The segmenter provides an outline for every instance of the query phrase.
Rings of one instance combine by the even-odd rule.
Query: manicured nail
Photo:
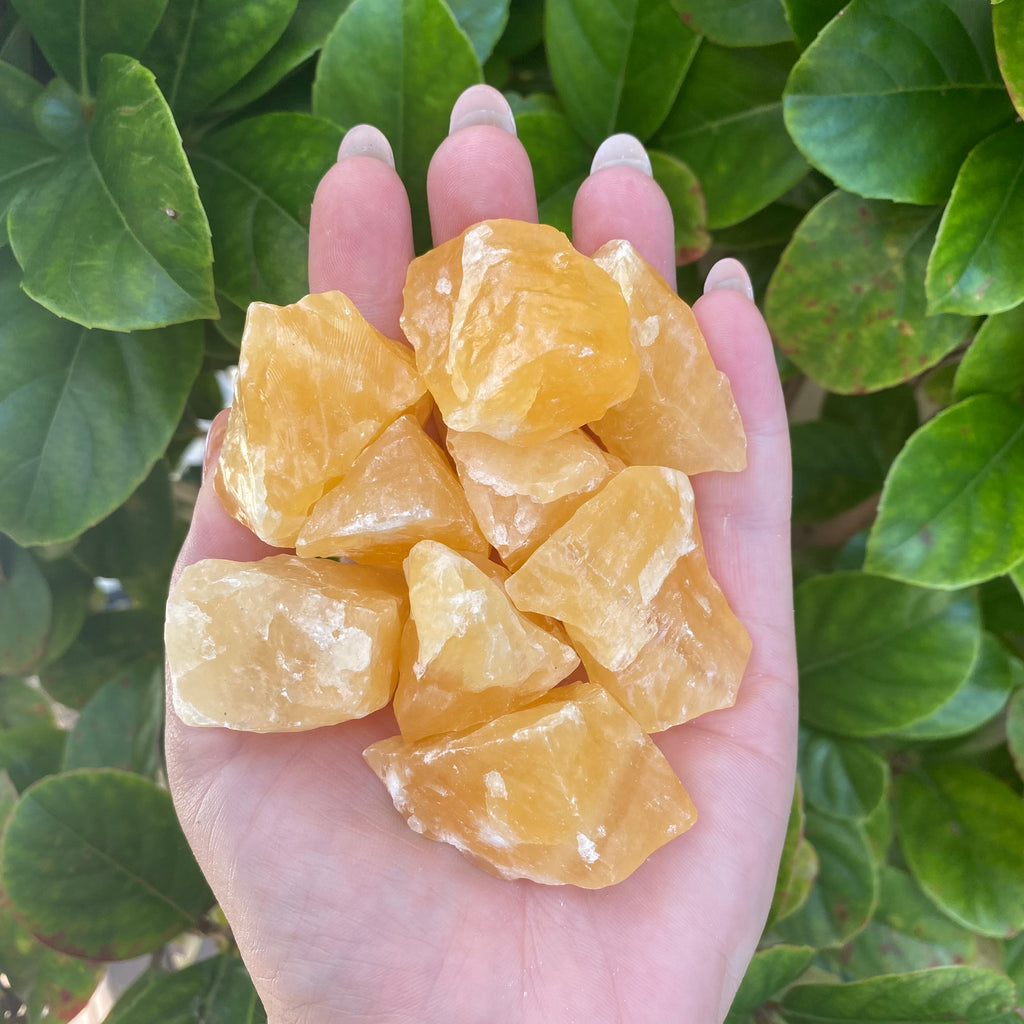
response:
[[[591,173],[613,166],[628,166],[640,171],[649,177],[653,176],[650,160],[645,148],[637,138],[627,133],[620,133],[608,137],[599,147],[592,161]]]
[[[453,134],[465,128],[478,125],[489,125],[516,135],[516,124],[511,108],[502,94],[491,86],[481,84],[469,87],[459,96],[452,109],[449,134]]]
[[[226,430],[228,419],[228,410],[224,410],[216,416],[212,422],[207,434],[202,467],[202,479],[205,480],[213,467],[214,461],[219,455]]]
[[[343,138],[338,151],[338,161],[354,156],[365,156],[380,160],[394,169],[395,163],[391,147],[383,133],[371,125],[365,124],[360,124],[351,128]]]
[[[737,260],[733,258],[724,258],[715,263],[712,267],[707,276],[704,287],[705,294],[714,290],[732,290],[742,293],[750,300],[754,300],[754,290],[749,276],[743,265]]]

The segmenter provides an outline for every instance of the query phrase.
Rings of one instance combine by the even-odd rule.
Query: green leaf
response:
[[[37,562],[31,554],[0,534],[0,674],[17,674],[29,671],[42,657],[51,625],[52,599],[49,585]]]
[[[828,390],[845,393],[880,390],[916,376],[966,339],[972,324],[968,318],[951,315],[927,317],[924,284],[925,267],[938,220],[938,211],[865,200],[837,191],[815,206],[798,228],[773,275],[766,298],[767,320],[781,347],[797,366]]]
[[[298,0],[295,12],[284,31],[270,50],[254,68],[214,104],[214,113],[238,110],[262,96],[321,49],[338,19],[352,0]]]
[[[169,0],[163,17],[142,57],[143,63],[153,71],[170,108],[180,123],[204,110],[255,67],[282,35],[296,9],[296,0]]]
[[[482,71],[471,44],[441,0],[354,0],[339,20],[321,54],[313,89],[313,113],[336,122],[346,129],[358,123],[372,123],[386,135],[392,147],[397,168],[410,194],[418,249],[430,246],[426,198],[426,171],[434,151],[447,134],[452,105],[465,88],[482,80]]]
[[[1002,0],[992,11],[996,51],[1001,72],[1010,96],[1018,112],[1024,117],[1024,0]]]
[[[666,118],[701,40],[663,0],[548,0],[545,10],[545,44],[554,85],[576,130],[594,146],[615,132],[628,132],[645,141]]]
[[[982,141],[969,154],[958,175],[928,263],[926,285],[930,313],[951,312],[975,315],[1002,312],[1024,302],[1024,277],[1017,271],[1024,260],[1024,233],[1020,230],[1024,219],[1024,125],[1018,123]]]
[[[487,60],[501,35],[508,21],[510,4],[508,0],[447,0],[447,4],[462,29],[472,44],[477,57],[481,64]]]
[[[869,817],[886,796],[889,782],[888,765],[882,757],[862,742],[834,737],[804,729],[801,733],[799,747],[799,769],[808,806],[824,814],[863,821]]]
[[[1010,699],[1007,710],[1006,728],[1008,748],[1019,776],[1024,781],[1024,689],[1018,689]]]
[[[851,819],[836,818],[809,810],[807,814],[807,836],[819,856],[820,872],[806,902],[796,913],[776,925],[776,930],[788,941],[820,948],[842,945],[864,928],[874,912],[878,897],[878,869],[863,825]]]
[[[214,244],[214,273],[218,291],[242,309],[255,300],[284,305],[295,302],[308,292],[307,277],[308,235],[312,200],[321,177],[334,164],[343,132],[331,122],[305,114],[280,112],[249,119],[204,138],[197,149],[190,153],[203,200],[210,217]]]
[[[818,873],[819,865],[817,854],[805,835],[806,819],[801,781],[797,775],[791,810],[772,902],[766,928],[770,928],[775,921],[782,920],[796,912],[807,899]]]
[[[194,925],[214,900],[181,832],[169,794],[148,780],[129,774],[106,770],[73,772],[44,780],[23,794],[3,834],[3,885],[15,910],[31,931],[52,947],[75,955],[105,960],[124,959],[156,949],[179,932]]]
[[[857,430],[867,448],[872,451],[879,465],[886,469],[902,449],[905,442],[917,427],[919,422],[919,412],[913,388],[907,385],[863,395],[826,394],[820,418],[831,422],[847,424]]]
[[[707,220],[706,205],[699,181],[691,169],[682,161],[670,154],[650,149],[648,153],[651,162],[653,175],[668,199],[672,210],[677,264],[685,264],[697,260],[709,250],[711,240],[706,228]]]
[[[33,132],[35,125],[32,114],[34,104],[42,91],[42,85],[30,75],[4,60],[0,60],[0,129]]]
[[[0,253],[0,307],[5,311],[0,327],[0,528],[25,545],[72,538],[127,500],[165,449],[179,419],[202,358],[202,328],[197,323],[130,335],[88,331],[51,315],[18,290],[17,269],[9,255]]]
[[[579,186],[588,175],[593,154],[589,146],[578,136],[565,116],[555,111],[531,110],[516,115],[517,134],[531,160],[541,222],[551,224],[571,236],[572,203]]]
[[[30,30],[35,41],[57,73],[71,83],[84,95],[88,95],[90,84],[96,82],[102,56],[109,53],[139,56],[157,27],[167,5],[167,0],[106,0],[90,3],[85,0],[12,0],[13,4]]]
[[[1014,309],[988,317],[970,345],[958,367],[954,381],[954,395],[957,400],[982,392],[1004,394],[1017,400],[1024,396],[1024,303]]]
[[[62,558],[55,561],[42,563],[41,568],[49,583],[52,597],[52,609],[51,622],[42,663],[47,664],[61,657],[78,635],[85,620],[94,590],[94,579],[68,558]]]
[[[50,724],[40,723],[0,730],[0,769],[4,770],[19,791],[23,791],[40,778],[57,773],[60,768],[67,732]]]
[[[876,736],[900,729],[931,714],[951,697],[972,669],[980,644],[979,614],[976,601],[971,594],[927,590],[864,573],[842,572],[808,579],[796,590],[795,601],[800,673],[801,716],[804,722],[820,729],[852,737]]]
[[[26,725],[41,724],[54,725],[54,719],[51,707],[45,695],[37,686],[30,684],[28,680],[13,678],[0,678],[0,730]],[[2,804],[0,804],[0,831],[4,818]]]
[[[80,768],[117,768],[154,778],[161,766],[159,740],[163,725],[164,696],[163,661],[144,657],[106,682],[86,703],[64,749],[62,770],[69,771]]]
[[[8,819],[13,812],[18,799],[18,792],[6,771],[0,769],[0,833],[1,835]]]
[[[685,161],[698,176],[707,202],[708,224],[713,229],[741,222],[784,194],[807,173],[807,163],[793,145],[783,123],[781,94],[797,53],[791,44],[735,51],[705,43],[700,47],[674,104],[652,144]]]
[[[64,79],[56,78],[48,83],[35,102],[33,109],[34,122],[39,134],[49,143],[62,150],[85,143],[88,132],[87,109],[91,109],[91,103],[85,103]]]
[[[846,0],[782,0],[787,19],[798,45],[803,50],[812,43],[818,34],[845,5]]]
[[[792,988],[782,1000],[782,1009],[789,1024],[891,1024],[897,1021],[904,1024],[1013,1024],[1020,1019],[1016,1014],[1012,982],[995,972],[970,967],[954,966],[907,974],[883,976],[842,985],[803,985]]]
[[[959,588],[1003,574],[1024,558],[1024,409],[994,395],[976,395],[940,413],[914,434],[892,466],[884,489],[877,518],[869,536],[866,569],[892,577],[927,586]]]
[[[946,703],[925,719],[899,730],[898,734],[901,738],[913,740],[937,740],[963,735],[973,731],[1000,712],[1007,702],[1013,683],[1010,658],[1005,647],[991,633],[983,633],[979,654],[968,678]]]
[[[732,47],[757,46],[785,41],[791,39],[791,32],[781,0],[671,0],[672,6],[680,13],[682,20],[698,32],[719,44]]]
[[[839,18],[833,19],[795,65],[784,95],[785,121],[793,140],[810,162],[844,189],[864,196],[920,204],[938,204],[948,196],[961,163],[976,143],[1014,118],[996,64],[988,5],[968,0],[851,0]]]
[[[1008,574],[1015,585],[1022,598],[1024,598],[1024,561],[1012,568]]]
[[[169,974],[147,972],[122,994],[114,1008],[105,1020],[105,1024],[152,1024],[155,1020],[165,1024],[265,1024],[267,1018],[243,963],[236,957],[224,954]]]
[[[7,217],[10,207],[21,190],[35,185],[51,172],[60,154],[48,143],[34,136],[0,126],[0,243],[7,243]]]
[[[112,54],[102,61],[98,94],[87,141],[67,155],[53,175],[29,194],[22,192],[11,208],[8,225],[11,244],[24,272],[23,289],[50,311],[88,327],[127,331],[218,315],[213,295],[209,227],[170,112],[150,72],[133,60]]]
[[[1024,1001],[1024,931],[1019,935],[1005,944],[1005,955],[1004,968],[1009,977],[1016,982],[1019,1000]]]
[[[964,765],[936,765],[925,774],[900,776],[895,787],[896,826],[901,846],[910,869],[928,897],[949,916],[975,932],[996,937],[1008,937],[1024,927],[1024,802],[1008,787],[980,769]]]
[[[749,1017],[761,1004],[775,996],[797,979],[810,964],[815,954],[815,950],[807,946],[780,945],[755,953],[741,983],[724,1024],[745,1024]]]
[[[892,841],[892,826],[891,803],[889,799],[881,801],[870,817],[863,823],[869,843],[876,861],[882,863],[885,859]]]

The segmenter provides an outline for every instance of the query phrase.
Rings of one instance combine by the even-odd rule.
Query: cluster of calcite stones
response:
[[[401,326],[412,348],[378,334],[340,292],[312,295],[284,308],[257,303],[249,309],[235,394],[214,483],[226,509],[269,545],[295,551],[251,563],[204,560],[184,570],[168,601],[166,639],[174,708],[184,723],[264,732],[306,730],[365,716],[392,703],[400,735],[374,744],[363,755],[411,827],[430,838],[449,842],[499,876],[596,888],[619,881],[696,819],[690,798],[649,734],[734,703],[751,642],[707,569],[688,475],[745,466],[745,438],[728,382],[715,368],[691,311],[627,242],[610,242],[590,260],[549,227],[502,220],[483,222],[410,264]]]

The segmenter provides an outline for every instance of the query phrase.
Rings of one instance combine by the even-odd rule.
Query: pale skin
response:
[[[755,304],[735,284],[707,292],[694,307],[715,361],[730,378],[748,438],[748,468],[742,473],[694,477],[698,514],[712,572],[753,639],[752,655],[736,706],[657,735],[656,739],[698,806],[699,820],[691,831],[658,850],[626,881],[600,892],[499,880],[470,865],[454,849],[410,832],[360,754],[370,743],[398,732],[390,711],[331,728],[296,734],[262,735],[185,727],[168,708],[166,747],[170,784],[181,823],[235,935],[272,1024],[336,1024],[340,1022],[533,1024],[537,1022],[717,1024],[723,1019],[758,940],[768,911],[793,790],[797,704],[790,554],[790,464],[785,410],[768,332]],[[319,185],[311,224],[309,290],[342,289],[381,332],[398,338],[404,275],[414,251],[408,201],[399,177],[383,158],[356,153],[339,160]],[[474,124],[451,133],[434,154],[428,185],[433,241],[440,244],[482,218],[538,219],[532,174],[526,152],[513,134],[491,124]],[[621,163],[594,171],[578,190],[573,215],[573,242],[586,255],[611,238],[627,238],[671,283],[675,278],[671,212],[661,189],[641,169]],[[207,472],[177,569],[207,557],[255,560],[272,551],[222,511]],[[217,451],[221,420],[212,432],[208,464]],[[743,272],[727,265],[710,276],[717,280]]]

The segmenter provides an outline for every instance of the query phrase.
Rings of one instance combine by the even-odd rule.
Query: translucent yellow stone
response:
[[[264,732],[302,731],[362,717],[388,704],[397,680],[399,641],[408,606],[404,579],[395,571],[281,555],[248,564],[209,559],[186,568],[172,589],[167,603],[165,640],[173,707],[185,724]]]
[[[508,879],[527,878],[546,884],[570,884],[595,889],[624,880],[655,850],[690,827],[697,816],[688,795],[661,752],[620,705],[601,688],[591,684],[572,684],[557,688],[532,705],[469,731],[408,744],[397,736],[369,746],[363,756],[385,784],[394,803],[412,829],[434,839],[450,843],[491,872]]]
[[[685,474],[656,465],[625,468],[577,510],[567,522],[552,534],[508,580],[505,590],[519,609],[558,618],[564,625],[574,645],[603,666],[617,672],[630,664],[659,631],[650,605],[678,559],[695,548],[693,491]]]
[[[662,277],[625,241],[611,241],[601,248],[593,259],[617,281],[629,305],[632,338],[641,360],[640,380],[632,395],[611,409],[590,426],[609,450],[630,464],[665,465],[691,475],[711,470],[741,471],[746,466],[746,444],[742,423],[727,379],[715,366],[691,308],[670,289]]]
[[[529,703],[555,686],[580,663],[576,651],[517,610],[506,595],[500,579],[508,574],[496,565],[488,571],[441,544],[423,540],[412,549],[405,566],[411,610],[402,643],[399,682],[393,706],[403,738],[410,742],[427,736],[470,728]]]
[[[339,484],[325,494],[313,508],[297,539],[296,553],[301,556],[343,556],[361,563],[399,568],[414,544],[423,539],[437,540],[454,549],[487,553],[490,545],[479,530],[456,475],[443,451],[429,438],[413,416],[406,415],[395,421],[357,457],[352,467]]]
[[[292,548],[312,505],[348,471],[359,452],[399,415],[417,406],[425,394],[425,385],[416,371],[411,351],[374,330],[342,293],[333,292],[308,296],[285,308],[257,302],[249,307],[240,355],[236,388],[214,484],[227,510],[269,544]]]
[[[623,465],[620,460],[604,451],[582,431],[574,431],[546,442],[526,447],[509,444],[483,434],[448,431],[447,446],[455,461],[466,498],[484,534],[510,568],[517,569],[543,540],[566,521],[585,500]]]
[[[412,262],[407,275],[402,327],[415,352],[417,364],[449,429],[484,433],[517,444],[531,444],[557,437],[602,416],[610,406],[627,398],[636,387],[640,363],[629,337],[628,311],[619,287],[592,261],[579,254],[564,235],[551,227],[509,220],[484,221]]]

